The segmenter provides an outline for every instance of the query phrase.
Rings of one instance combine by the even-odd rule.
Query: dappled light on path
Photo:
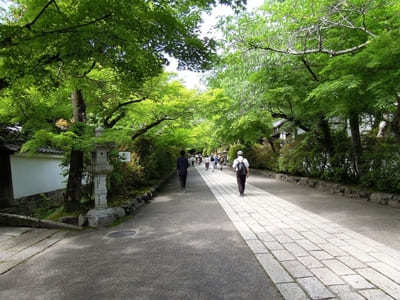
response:
[[[400,252],[344,227],[334,222],[306,210],[283,199],[256,187],[251,184],[246,184],[245,197],[239,197],[236,181],[234,177],[206,171],[198,167],[200,173],[219,202],[263,267],[268,275],[277,286],[286,299],[315,299],[339,297],[341,299],[400,299]]]
[[[0,299],[22,299],[28,294],[30,298],[51,299],[216,299],[281,299],[278,290],[267,277],[211,193],[206,186],[196,170],[191,168],[188,180],[187,193],[179,192],[177,179],[173,178],[165,185],[162,192],[148,205],[127,221],[117,226],[88,231],[66,238],[40,255],[9,272],[0,279]],[[135,230],[136,235],[122,238],[110,238],[111,233]]]

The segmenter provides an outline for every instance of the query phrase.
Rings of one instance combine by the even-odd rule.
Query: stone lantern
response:
[[[111,173],[113,169],[112,165],[109,162],[109,146],[102,144],[98,144],[93,154],[94,168],[94,183],[95,205],[95,209],[103,209],[107,208],[107,174]],[[103,134],[103,128],[96,128],[95,134],[97,138]]]
[[[87,214],[89,226],[96,227],[110,224],[117,218],[125,215],[123,208],[108,208],[107,201],[107,175],[112,172],[113,168],[109,161],[109,151],[112,147],[112,144],[97,144],[93,156],[94,193],[95,195],[95,208],[89,211]],[[96,128],[95,135],[97,137],[101,136],[104,130],[101,128]]]

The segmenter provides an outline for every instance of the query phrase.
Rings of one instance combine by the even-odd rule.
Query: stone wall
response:
[[[358,199],[362,199],[383,205],[387,205],[396,208],[400,208],[400,195],[387,193],[369,191],[358,187],[345,185],[306,177],[302,177],[278,173],[262,170],[252,170],[253,173],[263,175],[269,178],[277,179],[286,182],[288,182],[306,186],[320,190],[332,194],[340,195],[345,197]]]
[[[54,191],[18,198],[20,199],[15,199],[13,205],[7,208],[1,209],[1,212],[23,215],[28,216],[32,216],[34,210],[40,207],[46,207],[50,208],[52,207],[56,208],[62,205],[64,197],[65,189],[62,189]]]

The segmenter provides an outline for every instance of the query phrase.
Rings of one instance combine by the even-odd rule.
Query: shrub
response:
[[[125,195],[129,194],[129,191],[135,188],[137,188],[145,184],[144,168],[139,163],[139,158],[136,152],[131,152],[131,162],[120,162],[117,155],[113,155],[111,160],[114,168],[113,171],[109,177],[109,193],[112,195],[122,194]]]
[[[351,138],[347,136],[347,133],[343,131],[331,134],[332,136],[334,147],[334,155],[330,157],[328,155],[328,167],[323,175],[323,178],[335,181],[342,182],[352,182],[356,183],[358,180],[357,175],[354,169],[354,161],[352,151],[352,145]]]
[[[302,140],[295,140],[295,141],[283,145],[280,150],[280,155],[278,161],[278,169],[280,172],[301,175],[306,175],[306,170],[304,167],[304,165],[307,160],[307,150],[306,148],[307,144],[302,142]]]
[[[272,170],[277,171],[278,169],[278,164],[279,152],[273,152],[271,147],[266,145],[258,144],[253,144],[247,151],[246,157],[249,161],[250,165],[252,168]]]
[[[327,147],[321,143],[317,136],[310,134],[300,136],[296,140],[289,144],[285,144],[282,148],[279,160],[279,171],[295,174],[342,182],[353,182],[357,181],[356,175],[353,168],[353,161],[351,149],[351,139],[343,132],[336,132],[332,136],[334,148],[332,152],[328,151]]]
[[[363,186],[381,191],[400,193],[400,149],[399,144],[389,138],[384,140],[377,139],[375,136],[363,137],[363,155],[361,159],[360,174],[357,174],[354,169],[354,159],[352,153],[352,145],[351,138],[347,136],[345,132],[337,132],[332,135],[334,147],[333,155],[330,155],[327,150],[316,137],[310,134],[304,136],[289,144],[285,144],[281,150],[279,160],[279,171],[294,174],[316,177],[337,182],[361,184]]]
[[[367,137],[365,140],[365,148],[362,159],[363,163],[360,181],[363,186],[371,188],[375,188],[381,191],[400,193],[400,157],[399,144],[390,139],[380,140],[374,137]]]
[[[167,175],[175,168],[176,154],[176,150],[159,145],[153,140],[147,137],[141,137],[123,150],[131,152],[131,161],[122,163],[119,160],[116,152],[111,155],[111,159],[114,169],[110,177],[110,194],[115,195],[121,194],[126,195],[130,193],[133,189],[137,189],[151,185],[155,181],[160,179]]]

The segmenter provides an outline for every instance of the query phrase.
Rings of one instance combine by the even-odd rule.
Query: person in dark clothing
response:
[[[185,156],[185,152],[183,149],[180,153],[181,155],[177,160],[177,171],[179,178],[180,186],[182,191],[185,191],[186,185],[187,174],[187,170],[189,166],[189,163],[187,157]]]

